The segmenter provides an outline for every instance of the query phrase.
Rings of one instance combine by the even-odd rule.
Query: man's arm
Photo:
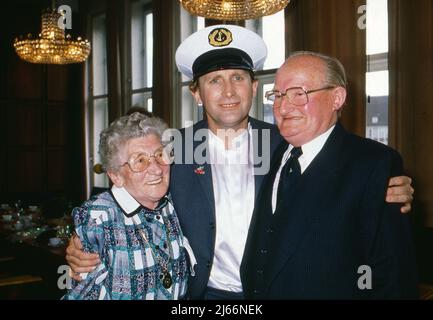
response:
[[[99,255],[95,253],[86,253],[82,251],[82,245],[80,240],[78,236],[74,234],[72,238],[70,239],[69,244],[66,250],[66,260],[72,270],[71,277],[75,280],[80,281],[82,280],[78,273],[84,273],[93,271],[100,262]]]
[[[387,203],[383,201],[386,186],[390,177],[394,177],[402,173],[403,169],[402,159],[397,152],[383,154],[375,159],[375,169],[371,175],[361,205],[361,217],[365,217],[360,224],[359,228],[363,233],[363,249],[368,260],[367,264],[371,269],[371,290],[365,290],[366,297],[373,299],[418,299],[416,260],[410,216],[398,214],[401,205]]]
[[[411,204],[413,200],[413,196],[414,190],[411,185],[412,179],[406,176],[397,176],[399,177],[394,177],[389,180],[387,192],[386,197],[386,201],[390,203],[404,203],[400,210],[403,213],[408,213],[411,209]]]

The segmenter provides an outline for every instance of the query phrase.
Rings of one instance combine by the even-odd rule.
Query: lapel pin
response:
[[[204,166],[201,166],[197,168],[193,171],[197,174],[202,175],[206,174],[205,173]]]

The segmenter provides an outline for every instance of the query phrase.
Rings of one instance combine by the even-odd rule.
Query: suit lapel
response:
[[[258,170],[258,164],[256,165],[255,163],[254,168],[254,176],[255,186],[254,191],[255,189],[255,194],[254,198],[256,202],[264,177],[264,174],[257,174]],[[252,145],[253,151],[253,153],[259,156],[263,156],[262,151],[262,142],[261,144],[262,138],[262,130],[258,130],[258,137],[257,141],[253,141]],[[255,129],[259,129],[255,127],[255,123],[251,122],[252,128]]]
[[[205,135],[202,140],[196,141],[194,138],[194,154],[197,150],[197,147],[201,149],[198,151],[204,150],[202,155],[206,160],[204,164],[196,163],[196,160],[194,156],[194,164],[192,165],[194,173],[199,185],[201,185],[201,189],[209,203],[210,208],[212,208],[212,212],[215,213],[215,205],[213,189],[212,176],[212,169],[208,159],[208,155],[207,153],[209,149],[208,142],[208,135]],[[208,131],[207,123],[204,121],[197,126],[194,131],[194,136],[198,129],[207,129]]]
[[[209,203],[210,207],[214,209],[215,206],[214,201],[213,187],[212,178],[212,170],[210,164],[207,163],[203,165],[194,164],[193,166],[195,175],[198,181],[198,182],[201,186],[201,188],[207,199]]]
[[[273,279],[293,255],[303,238],[308,232],[317,217],[317,208],[320,208],[322,203],[332,196],[332,188],[336,185],[336,181],[340,167],[339,162],[339,151],[341,143],[344,138],[345,131],[338,123],[336,127],[322,149],[303,174],[302,178],[296,188],[296,194],[288,195],[288,198],[279,206],[274,214],[273,226],[275,231],[273,241],[270,245],[271,251],[269,257],[269,263],[267,269],[267,284],[270,285]]]

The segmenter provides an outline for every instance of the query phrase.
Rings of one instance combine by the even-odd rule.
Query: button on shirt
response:
[[[322,149],[327,140],[335,127],[334,125],[324,133],[311,141],[301,146],[303,154],[298,159],[300,166],[302,175],[317,155]],[[290,157],[290,153],[294,146],[290,145],[284,154],[281,162],[280,167],[276,175],[273,186],[272,201],[272,212],[274,213],[276,209],[278,185],[279,185],[281,172],[283,167],[289,158]]]
[[[235,292],[242,292],[242,287],[240,276],[240,265],[243,254],[249,226],[254,206],[255,192],[254,168],[252,164],[252,129],[249,124],[248,129],[234,139],[230,149],[225,148],[224,141],[209,130],[209,150],[212,172],[212,177],[215,205],[216,227],[216,237],[214,258],[208,285],[213,288]]]

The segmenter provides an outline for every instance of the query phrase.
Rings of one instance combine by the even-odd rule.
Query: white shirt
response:
[[[307,143],[301,146],[303,154],[298,159],[300,166],[302,175],[317,155],[321,150],[335,127],[335,125],[330,128],[324,133]],[[280,167],[276,175],[273,186],[272,201],[272,212],[274,213],[276,209],[277,199],[277,194],[280,177],[282,169],[286,162],[290,157],[290,153],[294,146],[290,145],[284,154],[281,162]]]
[[[240,265],[244,250],[250,222],[254,207],[255,193],[254,167],[252,163],[252,136],[250,124],[247,130],[234,139],[231,149],[226,149],[223,141],[209,130],[209,153],[211,162],[213,187],[215,203],[216,231],[215,252],[208,286],[218,289],[235,292],[242,292],[242,287],[240,276]]]

